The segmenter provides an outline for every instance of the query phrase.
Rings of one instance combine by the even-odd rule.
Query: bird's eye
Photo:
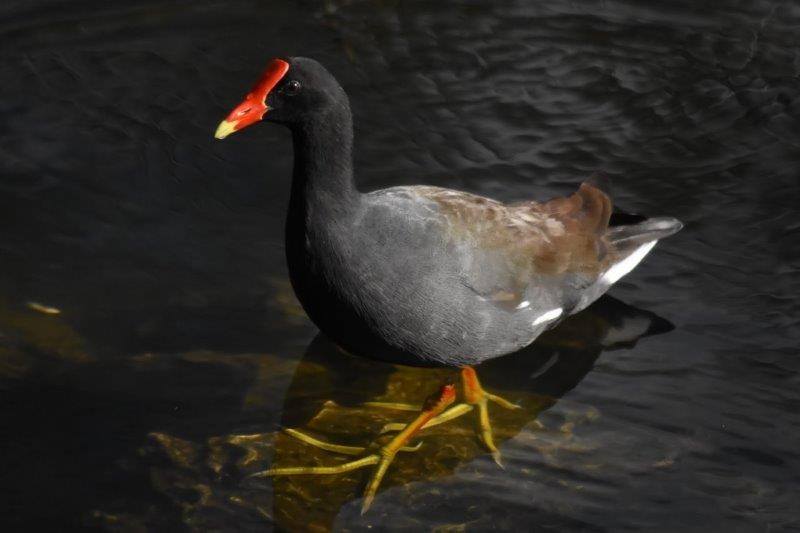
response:
[[[291,96],[295,95],[300,91],[301,87],[300,81],[292,80],[285,85],[283,92],[287,95]]]

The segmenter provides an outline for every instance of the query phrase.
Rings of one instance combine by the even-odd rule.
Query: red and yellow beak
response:
[[[229,135],[261,120],[268,110],[267,99],[270,91],[276,86],[289,70],[289,65],[286,61],[279,59],[274,59],[270,64],[252,90],[237,107],[233,109],[230,113],[219,125],[215,133],[215,139],[223,139]]]

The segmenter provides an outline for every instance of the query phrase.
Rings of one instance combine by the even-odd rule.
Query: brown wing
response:
[[[588,183],[583,183],[577,192],[568,197],[557,198],[544,203],[532,202],[510,205],[469,193],[432,187],[414,187],[415,193],[435,202],[448,220],[452,237],[473,242],[483,249],[496,251],[529,265],[537,272],[550,274],[573,271],[596,272],[605,265],[609,245],[605,238],[612,207],[610,198],[603,191]]]
[[[545,273],[582,272],[596,275],[609,265],[609,244],[606,238],[606,234],[612,210],[612,204],[608,195],[589,183],[583,183],[577,192],[569,197],[554,199],[540,206],[550,219],[563,224],[563,230],[559,235],[554,235],[549,245],[540,250],[534,257],[538,271]]]
[[[533,202],[509,205],[473,194],[434,187],[408,187],[415,195],[434,202],[440,215],[445,217],[448,241],[453,248],[453,260],[458,262],[461,281],[480,296],[505,308],[513,308],[525,301],[532,290],[538,291],[536,298],[543,300],[568,298],[566,291],[580,292],[582,286],[590,284],[610,265],[614,254],[605,236],[611,211],[611,201],[605,193],[588,183],[583,183],[575,194],[541,203]]]

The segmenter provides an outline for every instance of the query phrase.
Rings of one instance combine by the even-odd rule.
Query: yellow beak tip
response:
[[[225,120],[223,120],[219,125],[215,133],[214,137],[219,140],[221,140],[225,138],[234,132],[237,122],[233,122]]]

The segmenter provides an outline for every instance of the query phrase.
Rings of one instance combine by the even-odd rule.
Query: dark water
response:
[[[797,296],[800,292],[800,8],[796,2],[583,2],[358,2],[152,1],[133,4],[13,0],[0,7],[0,520],[4,531],[94,529],[114,531],[314,530],[337,529],[596,531],[790,531],[800,529],[800,332]],[[398,456],[367,516],[358,515],[366,471],[321,478],[249,478],[269,465],[336,464],[341,457],[296,442],[278,429],[298,426],[326,440],[354,444],[370,442],[382,425],[410,415],[358,406],[367,399],[419,402],[454,372],[408,369],[359,360],[338,353],[312,326],[292,298],[284,265],[282,240],[291,162],[289,135],[279,127],[259,127],[219,144],[212,131],[271,56],[308,55],[322,60],[351,95],[356,122],[358,180],[364,189],[421,182],[465,189],[508,200],[564,194],[598,167],[614,175],[617,204],[628,211],[679,217],[686,229],[663,243],[605,299],[544,337],[527,351],[479,368],[485,387],[523,405],[520,411],[491,410],[506,469],[499,469],[475,438],[470,419],[429,430],[419,451]]]

